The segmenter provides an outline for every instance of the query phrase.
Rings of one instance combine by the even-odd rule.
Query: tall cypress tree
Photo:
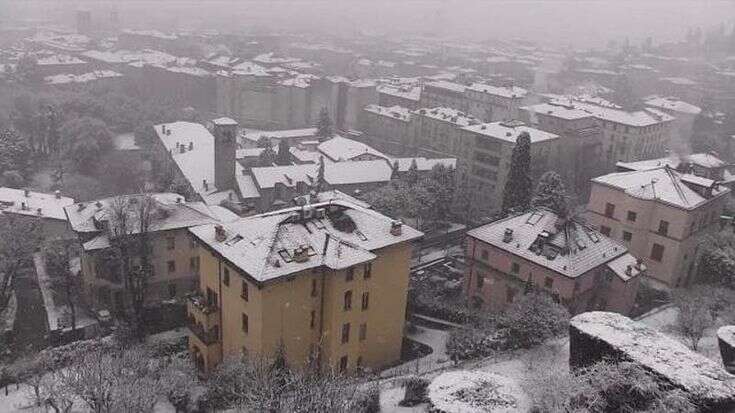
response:
[[[531,160],[530,147],[531,139],[529,133],[524,131],[518,137],[516,141],[516,145],[513,149],[511,160],[511,164],[504,190],[502,206],[503,211],[506,212],[513,209],[518,210],[526,210],[530,205],[532,190],[532,184],[530,176],[530,166]]]
[[[547,171],[541,177],[537,185],[535,193],[532,199],[532,206],[537,207],[545,207],[550,209],[555,212],[559,217],[566,218],[569,214],[569,209],[568,196],[563,182],[559,174],[554,171]]]
[[[332,121],[329,116],[328,109],[324,107],[320,110],[318,121],[316,125],[317,129],[317,136],[323,139],[327,139],[331,138],[334,134],[334,127]]]
[[[277,155],[276,160],[277,165],[291,165],[290,150],[289,142],[285,139],[283,139],[279,142]]]

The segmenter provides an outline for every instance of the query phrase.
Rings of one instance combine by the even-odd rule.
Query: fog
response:
[[[732,24],[735,14],[735,2],[729,1],[472,1],[463,0],[407,1],[305,0],[180,2],[176,1],[59,2],[43,1],[19,2],[4,0],[0,2],[0,19],[4,25],[16,24],[21,20],[46,20],[56,23],[71,23],[74,10],[82,8],[100,12],[117,9],[124,27],[139,28],[154,26],[165,29],[214,29],[222,31],[251,31],[256,29],[282,32],[310,30],[327,35],[350,36],[358,33],[390,36],[410,34],[483,40],[491,38],[519,38],[551,45],[570,45],[574,47],[603,47],[607,41],[628,39],[634,43],[651,36],[656,43],[680,39],[689,27],[709,28],[720,24]]]

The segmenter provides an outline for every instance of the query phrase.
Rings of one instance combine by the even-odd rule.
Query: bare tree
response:
[[[0,251],[0,315],[4,312],[9,302],[12,289],[12,282],[13,278],[19,270],[30,263],[32,259],[32,254],[35,250],[41,238],[39,223],[35,220],[16,217],[14,214],[4,214],[0,216]]]
[[[46,265],[47,272],[51,278],[52,284],[62,290],[64,295],[64,301],[70,312],[72,335],[76,329],[76,305],[79,297],[80,285],[80,281],[78,275],[74,274],[70,266],[70,246],[68,243],[56,241],[50,241],[45,243],[43,249]]]
[[[673,294],[673,301],[678,309],[678,313],[674,325],[675,330],[686,340],[692,349],[696,351],[699,343],[707,329],[713,327],[722,311],[727,307],[729,298],[718,288],[704,285],[698,285],[690,288],[676,290]]]
[[[117,268],[120,272],[120,277],[123,281],[128,305],[128,314],[132,324],[134,335],[140,339],[144,335],[143,324],[144,307],[148,290],[148,283],[152,274],[150,229],[155,217],[155,213],[157,205],[155,199],[148,194],[133,196],[122,196],[114,198],[111,202],[109,207],[110,253],[112,258],[118,262]]]
[[[193,364],[189,358],[172,357],[172,358],[163,369],[160,376],[160,390],[174,407],[177,413],[186,411],[191,399],[191,395],[197,385],[196,376],[196,370]]]

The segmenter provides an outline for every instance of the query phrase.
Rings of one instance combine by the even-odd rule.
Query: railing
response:
[[[208,346],[217,343],[219,339],[218,333],[215,329],[205,330],[203,326],[196,324],[188,323],[187,327],[201,342]]]
[[[217,307],[208,303],[205,296],[199,292],[194,292],[187,295],[187,299],[193,308],[195,308],[205,315],[208,315],[217,312]]]

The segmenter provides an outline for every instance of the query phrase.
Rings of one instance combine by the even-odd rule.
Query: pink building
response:
[[[563,219],[550,210],[539,208],[523,214],[510,217],[473,229],[467,233],[466,256],[468,264],[464,286],[467,296],[477,307],[493,311],[501,311],[531,284],[546,291],[566,306],[572,314],[595,310],[604,310],[628,314],[632,310],[640,279],[646,268],[639,260],[630,254],[625,246],[572,219]]]

